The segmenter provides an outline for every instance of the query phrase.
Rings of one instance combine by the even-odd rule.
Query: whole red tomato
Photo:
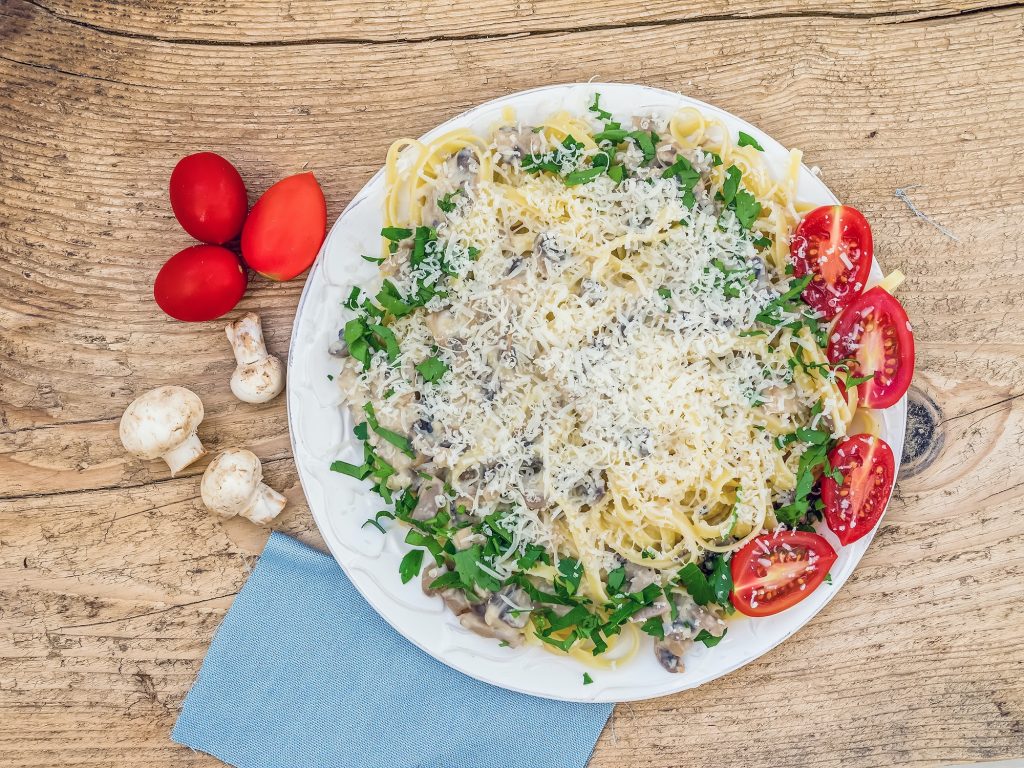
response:
[[[177,163],[170,177],[170,198],[172,209],[178,221],[188,234],[203,242],[220,245],[237,237],[242,228],[248,208],[245,185],[240,175],[233,165],[221,156],[211,152],[202,152],[184,157]]]
[[[221,316],[234,308],[244,294],[247,284],[247,273],[236,255],[228,249],[213,245],[198,245],[184,249],[170,258],[159,271],[154,286],[154,298],[164,312],[175,319],[192,322],[211,320]]]
[[[322,190],[312,173],[302,173],[285,178],[268,189],[253,206],[242,230],[241,247],[243,258],[252,269],[268,278],[278,281],[289,280],[302,272],[312,264],[324,240],[326,232],[326,204]]]

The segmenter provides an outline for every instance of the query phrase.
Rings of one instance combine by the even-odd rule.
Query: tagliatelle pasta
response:
[[[824,353],[826,331],[799,296],[807,282],[791,275],[788,242],[802,210],[796,199],[800,154],[793,151],[785,176],[774,178],[756,141],[689,107],[669,116],[613,117],[595,102],[586,114],[557,113],[538,126],[523,126],[508,113],[487,137],[459,129],[428,143],[402,138],[387,152],[382,283],[369,293],[355,287],[347,303],[353,314],[343,330],[346,358],[339,380],[365,446],[363,465],[338,462],[338,470],[369,480],[394,510],[381,514],[410,525],[402,578],[422,576],[425,590],[441,595],[467,628],[513,645],[528,641],[596,663],[620,663],[640,646],[640,630],[654,637],[659,661],[673,672],[690,642],[718,643],[728,612],[728,555],[765,530],[805,521],[809,512],[808,448],[845,435],[856,411],[856,395],[846,398]]]

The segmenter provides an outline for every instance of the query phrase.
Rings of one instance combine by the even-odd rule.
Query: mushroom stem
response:
[[[280,359],[267,353],[260,318],[255,313],[248,313],[236,321],[229,323],[225,329],[226,335],[232,346],[237,365],[230,382],[232,392],[243,402],[258,403],[266,402],[277,396],[284,388],[284,368]]]
[[[180,471],[204,455],[206,452],[197,434],[192,434],[183,442],[160,456],[167,464],[173,477]]]
[[[252,500],[251,506],[240,514],[257,524],[263,525],[274,519],[283,509],[287,502],[286,497],[261,481]]]

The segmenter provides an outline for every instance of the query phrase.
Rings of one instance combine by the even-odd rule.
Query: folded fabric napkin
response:
[[[254,570],[220,626],[171,736],[174,741],[244,768],[583,768],[612,709],[612,705],[557,702],[507,691],[473,679],[443,665],[398,635],[364,600],[331,557],[275,532]]]

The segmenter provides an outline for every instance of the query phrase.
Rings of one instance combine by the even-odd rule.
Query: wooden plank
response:
[[[473,0],[414,0],[410,2],[333,0],[262,0],[213,4],[196,0],[171,4],[155,0],[133,3],[129,15],[122,4],[108,0],[31,0],[40,11],[82,27],[146,39],[185,42],[216,42],[249,45],[334,41],[408,42],[435,39],[458,39],[515,34],[614,29],[724,19],[832,17],[889,23],[910,19],[950,16],[1000,5],[986,0],[852,0],[839,7],[824,0],[782,0],[769,6],[750,0],[699,0],[685,4],[666,0],[638,3],[627,0],[582,3],[571,0],[499,0],[480,3]]]
[[[555,80],[607,79],[645,82],[693,94],[748,118],[788,145],[802,147],[836,192],[868,214],[882,263],[908,272],[901,295],[916,326],[921,386],[939,405],[946,447],[923,473],[905,479],[875,542],[844,592],[804,630],[758,662],[697,691],[618,709],[591,762],[596,768],[751,763],[818,766],[935,765],[1024,754],[1024,639],[1013,606],[1024,567],[1024,488],[1018,471],[1024,450],[1023,182],[1019,158],[1024,156],[1023,13],[1014,9],[945,19],[778,18],[672,22],[668,3],[641,9],[538,0],[508,27],[529,34],[513,39],[443,41],[457,4],[390,6],[357,14],[353,5],[301,4],[246,3],[211,11],[149,2],[131,9],[100,1],[54,6],[57,15],[20,0],[3,5],[0,63],[0,442],[0,749],[10,766],[213,766],[218,762],[168,744],[168,733],[213,633],[267,534],[245,523],[214,520],[197,500],[199,464],[172,481],[163,466],[126,459],[117,442],[116,421],[134,394],[162,383],[182,383],[201,393],[208,412],[200,435],[211,448],[247,444],[265,459],[268,480],[291,500],[279,527],[312,543],[319,543],[289,456],[283,401],[252,409],[235,402],[226,386],[232,363],[220,323],[184,325],[162,317],[149,300],[153,275],[166,256],[190,243],[171,218],[164,185],[177,157],[202,147],[221,151],[237,163],[255,195],[281,175],[309,166],[322,179],[332,219],[379,165],[390,139],[418,133],[484,99]],[[300,285],[256,281],[243,306],[263,313],[271,349],[285,353]],[[486,5],[457,26],[473,35],[496,34],[504,5]],[[390,39],[388,20],[420,43],[299,43],[312,37]],[[954,241],[912,214],[893,192],[907,187],[913,201],[960,240]],[[247,47],[173,43],[129,36],[295,43]],[[595,25],[618,13],[638,28],[546,33],[541,30]],[[865,0],[843,10],[877,15],[882,4]],[[728,17],[758,12],[753,4],[729,3]],[[785,3],[778,15],[814,9]],[[922,8],[909,2],[890,6],[898,13]],[[678,13],[705,15],[708,3]]]

